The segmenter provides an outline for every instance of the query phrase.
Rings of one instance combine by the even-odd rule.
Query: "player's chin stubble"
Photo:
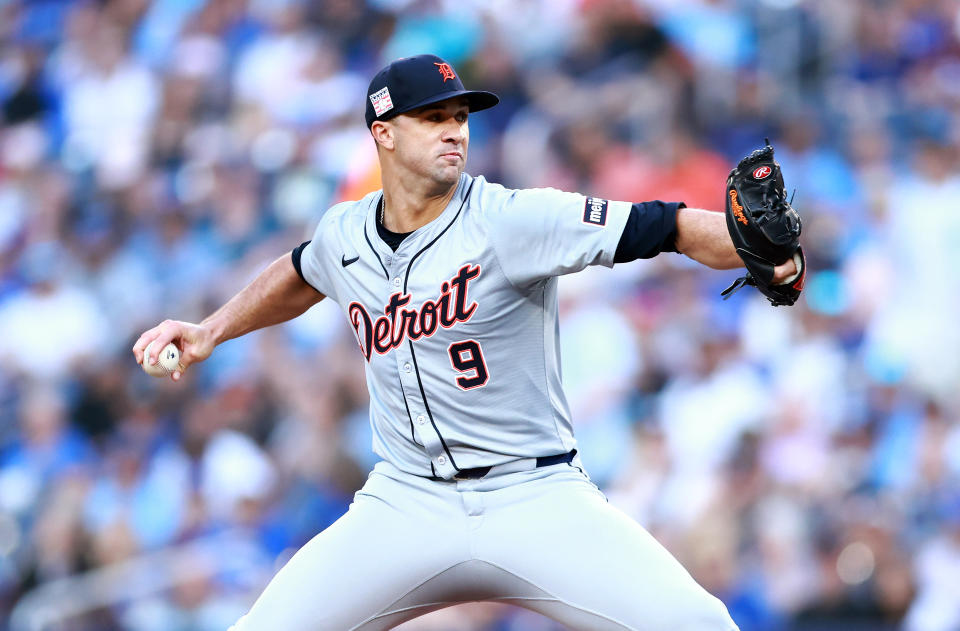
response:
[[[445,158],[440,158],[430,171],[429,178],[440,187],[448,188],[457,184],[464,167],[463,162],[459,161],[455,164],[448,163],[444,164]]]

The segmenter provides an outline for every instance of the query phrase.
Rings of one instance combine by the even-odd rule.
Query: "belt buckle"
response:
[[[454,474],[453,479],[458,481],[469,480],[475,480],[480,479],[488,475],[493,468],[491,465],[486,467],[478,467],[460,470]]]

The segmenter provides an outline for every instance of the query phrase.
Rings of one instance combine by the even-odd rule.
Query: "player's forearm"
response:
[[[715,269],[731,269],[743,266],[742,262],[735,249],[726,226],[724,214],[695,208],[683,208],[677,211],[677,235],[676,242],[677,250],[694,260]]]
[[[200,324],[212,332],[215,344],[244,335],[249,332],[286,321],[298,316],[325,297],[301,279],[294,268],[289,255],[284,255],[273,262],[254,280]]]

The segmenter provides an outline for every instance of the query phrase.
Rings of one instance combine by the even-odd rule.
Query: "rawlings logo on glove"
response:
[[[743,207],[738,203],[736,190],[730,189],[729,194],[730,206],[736,221],[748,226],[748,221],[743,211]]]
[[[774,150],[768,141],[766,146],[753,152],[738,163],[727,178],[726,220],[728,231],[738,254],[747,268],[747,273],[722,292],[725,299],[745,285],[755,286],[774,306],[793,305],[801,293],[805,278],[805,262],[799,240],[801,229],[800,217],[785,198],[784,184],[780,166],[773,160]],[[797,273],[782,284],[773,284],[774,268],[792,258],[797,266]]]

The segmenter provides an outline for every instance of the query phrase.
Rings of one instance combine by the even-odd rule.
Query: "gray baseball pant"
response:
[[[608,503],[602,494],[574,462],[464,481],[434,481],[405,473],[385,461],[377,465],[343,517],[302,547],[271,581],[249,612],[230,631],[379,631],[440,608],[471,601],[500,601],[531,609],[574,629],[597,631],[737,631],[724,605],[695,582],[688,572],[641,526]]]

